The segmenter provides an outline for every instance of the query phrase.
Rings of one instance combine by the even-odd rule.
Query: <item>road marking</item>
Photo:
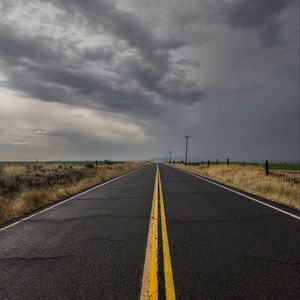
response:
[[[152,204],[151,215],[149,225],[148,235],[145,259],[141,291],[140,300],[152,299],[157,300],[159,295],[159,286],[158,284],[159,280],[158,275],[159,277],[159,247],[158,249],[159,238],[158,234],[159,224],[158,207],[160,201],[160,209],[162,240],[162,246],[164,265],[165,293],[167,300],[176,300],[173,278],[171,262],[166,223],[166,219],[163,200],[162,186],[160,176],[159,168],[157,165]]]
[[[284,210],[259,200],[247,195],[240,192],[236,191],[221,184],[219,184],[210,180],[197,175],[181,169],[174,167],[173,168],[182,172],[190,175],[207,182],[237,194],[256,202],[273,209],[294,218],[298,220],[300,220],[300,217]]]
[[[152,202],[152,206],[149,225],[147,244],[145,259],[141,291],[140,300],[153,299],[158,299],[158,170],[158,166],[156,170],[154,189]]]
[[[150,273],[151,256],[152,250],[152,238],[153,224],[152,219],[154,207],[154,200],[152,203],[151,216],[149,224],[148,236],[147,243],[145,260],[144,267],[142,283],[141,293],[140,300],[149,299],[149,293]]]
[[[149,298],[152,299],[158,299],[158,172],[156,172],[155,186],[154,191],[153,214],[151,218],[153,223],[152,234],[152,245],[151,256],[150,273],[149,294]],[[158,166],[157,169],[158,171]]]
[[[167,231],[166,220],[164,205],[162,187],[160,173],[159,169],[158,168],[159,182],[159,187],[160,203],[161,221],[162,231],[163,253],[164,267],[165,289],[166,299],[169,300],[175,300],[176,298],[175,293],[175,289],[174,285],[172,268],[171,261],[169,246],[168,237]]]
[[[32,214],[27,217],[22,218],[19,220],[1,228],[0,226],[0,232],[5,230],[18,224],[29,219],[33,218],[33,217],[45,212],[56,207],[65,203],[71,200],[89,192],[103,186],[121,178],[131,174],[137,171],[143,169],[141,168],[134,170],[127,173],[119,176],[115,178],[109,180],[96,186],[78,194],[60,202],[52,205],[51,206],[39,211],[36,213]]]

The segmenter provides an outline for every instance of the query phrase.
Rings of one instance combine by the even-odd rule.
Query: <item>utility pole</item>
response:
[[[171,164],[171,159],[172,151],[170,149],[169,154],[169,161]]]
[[[188,142],[189,138],[190,138],[192,137],[187,135],[183,137],[186,139],[186,144],[185,159],[185,165],[187,165],[187,161],[188,149]]]

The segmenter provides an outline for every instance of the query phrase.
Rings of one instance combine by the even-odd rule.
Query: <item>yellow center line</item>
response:
[[[165,294],[167,300],[176,300],[175,292],[172,269],[167,230],[162,188],[159,168],[157,165],[152,205],[151,216],[149,224],[148,236],[145,260],[142,284],[140,300],[152,299],[157,300],[158,298],[158,222],[158,206],[160,201],[160,210],[162,239],[163,259],[164,263],[163,270],[164,268]]]
[[[141,293],[140,300],[152,299],[157,300],[158,298],[158,166],[157,168],[155,180],[153,197],[151,215],[149,225],[147,245],[143,275]]]
[[[153,206],[153,214],[152,218],[153,222],[152,237],[152,248],[151,255],[150,274],[149,295],[150,300],[151,299],[158,299],[158,176],[156,175],[155,187],[154,192],[155,194]]]
[[[167,231],[166,220],[164,205],[162,187],[160,173],[159,169],[158,168],[159,185],[160,205],[161,219],[162,233],[163,253],[164,267],[165,287],[165,291],[166,299],[169,300],[176,300],[172,268],[171,261],[169,246],[168,237]]]

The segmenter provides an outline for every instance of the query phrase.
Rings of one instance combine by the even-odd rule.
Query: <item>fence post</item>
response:
[[[210,165],[210,160],[208,160],[208,168]]]
[[[218,159],[216,159],[216,163],[218,166]]]
[[[229,158],[227,158],[227,165],[229,165]]]
[[[268,177],[269,174],[269,165],[268,160],[266,160],[265,165],[265,172]]]

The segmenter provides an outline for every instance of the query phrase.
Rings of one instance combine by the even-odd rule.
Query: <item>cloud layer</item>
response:
[[[235,120],[236,116],[228,107],[232,104],[237,112],[243,114],[244,120],[236,120],[240,133],[252,131],[252,125],[247,114],[238,102],[243,101],[254,114],[254,120],[266,102],[270,110],[265,113],[270,124],[259,123],[253,132],[252,144],[256,143],[255,132],[260,133],[260,126],[266,126],[266,134],[270,133],[278,122],[295,137],[298,132],[287,120],[272,120],[271,116],[282,112],[286,119],[297,121],[297,117],[293,113],[297,107],[298,90],[297,86],[298,74],[295,60],[299,46],[296,40],[297,32],[297,2],[292,0],[282,1],[239,0],[187,1],[139,1],[125,0],[117,2],[105,0],[82,1],[78,0],[24,1],[17,0],[9,1],[3,0],[0,5],[0,96],[8,98],[0,104],[0,108],[10,101],[41,101],[49,104],[53,111],[84,109],[104,133],[107,122],[103,118],[103,113],[107,115],[111,129],[109,135],[116,137],[114,141],[108,141],[104,135],[89,135],[90,128],[86,118],[67,116],[71,120],[76,119],[81,126],[75,129],[73,121],[62,123],[59,128],[41,120],[36,124],[27,124],[32,130],[23,140],[11,133],[0,132],[7,141],[6,145],[35,147],[38,140],[44,140],[39,149],[52,147],[43,138],[48,135],[54,146],[61,141],[77,146],[77,156],[89,156],[97,153],[80,147],[83,143],[97,149],[100,143],[104,153],[110,153],[110,149],[129,149],[122,141],[124,133],[122,129],[127,128],[131,134],[127,137],[134,145],[138,136],[149,152],[135,154],[140,157],[158,156],[161,148],[175,148],[179,152],[183,150],[176,144],[177,138],[188,131],[196,135],[204,130],[216,135],[216,139],[222,140],[224,133],[216,126],[225,119]],[[294,149],[298,138],[285,141],[290,145],[285,149],[278,150],[273,157],[279,158],[288,155],[290,159],[295,159]],[[194,156],[208,156],[215,148],[213,142],[208,140],[209,145],[202,154],[200,139],[194,147]],[[235,135],[228,134],[228,139],[232,145],[227,149],[238,157],[240,153],[234,150]],[[267,154],[273,141],[268,141],[263,149],[253,159]],[[9,115],[10,119],[20,118],[21,111],[15,109]],[[127,157],[129,152],[118,150],[114,155]],[[274,92],[279,87],[285,100],[279,99],[279,94]],[[73,150],[66,146],[64,155]],[[17,130],[26,130],[24,123]],[[251,149],[245,154],[251,158]],[[257,103],[255,99],[261,99],[262,104]],[[157,151],[151,152],[155,144]],[[225,127],[232,128],[229,122]],[[59,121],[53,117],[52,122]],[[286,107],[281,105],[284,100]]]
[[[158,112],[175,102],[181,105],[187,105],[195,103],[201,100],[205,91],[197,82],[186,78],[186,72],[178,67],[172,61],[170,52],[184,45],[181,41],[157,36],[140,20],[134,14],[118,9],[112,2],[102,1],[91,1],[87,4],[82,1],[52,1],[53,6],[59,9],[60,16],[52,15],[55,20],[61,19],[63,14],[65,23],[67,19],[76,26],[83,24],[86,34],[91,31],[99,45],[90,47],[81,45],[71,40],[65,41],[59,38],[54,38],[49,34],[36,34],[13,27],[8,21],[0,26],[0,38],[4,45],[0,50],[0,56],[4,72],[7,77],[7,87],[14,89],[32,97],[46,101],[60,102],[98,109],[105,109],[136,114],[149,114]],[[102,45],[101,40],[102,36],[108,40],[107,45]]]

